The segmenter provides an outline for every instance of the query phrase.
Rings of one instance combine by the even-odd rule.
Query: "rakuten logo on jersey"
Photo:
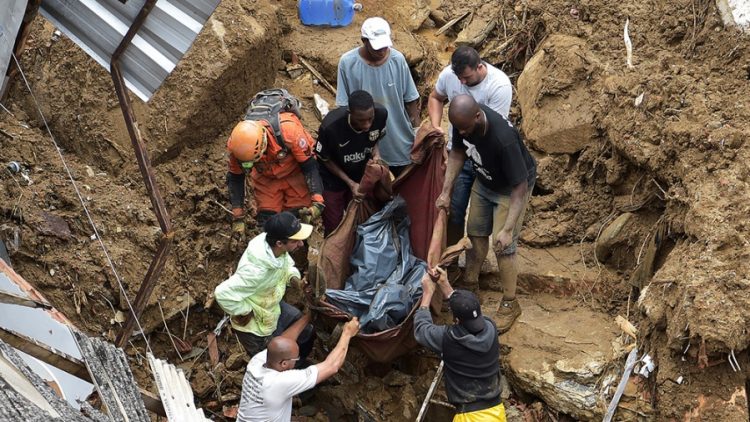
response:
[[[348,163],[352,162],[353,163],[360,162],[366,159],[366,154],[367,152],[358,152],[350,154],[347,154],[343,156],[344,163]]]

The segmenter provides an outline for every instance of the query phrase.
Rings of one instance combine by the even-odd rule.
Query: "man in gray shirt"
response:
[[[371,94],[375,102],[384,106],[388,112],[385,137],[378,144],[382,159],[388,164],[393,174],[397,176],[410,161],[410,152],[414,139],[414,127],[419,124],[419,94],[403,54],[392,47],[391,32],[389,24],[379,16],[366,19],[361,28],[363,46],[350,50],[341,57],[338,66],[336,103],[338,107],[347,106],[349,94],[357,90],[365,90]]]

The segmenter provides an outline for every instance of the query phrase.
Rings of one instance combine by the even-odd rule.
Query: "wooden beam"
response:
[[[436,31],[435,35],[439,35],[445,32],[453,26],[458,22],[470,14],[468,11],[452,19]]]
[[[330,92],[331,92],[334,97],[337,95],[336,89],[323,77],[321,73],[306,60],[301,56],[298,55],[301,64],[310,71],[315,78]]]
[[[38,301],[31,299],[26,298],[12,293],[4,291],[0,291],[0,303],[6,303],[29,307],[33,308],[52,309],[51,305]]]
[[[88,382],[92,382],[91,375],[83,362],[60,351],[52,348],[31,338],[7,329],[0,327],[0,339],[17,349],[47,364],[51,365],[79,378]],[[140,394],[147,410],[151,411],[161,416],[166,416],[161,400],[158,396],[146,390],[139,388]]]
[[[17,332],[0,327],[0,339],[7,343],[13,347],[22,351],[27,354],[64,371],[81,379],[91,382],[91,378],[89,373],[82,361],[31,338]]]

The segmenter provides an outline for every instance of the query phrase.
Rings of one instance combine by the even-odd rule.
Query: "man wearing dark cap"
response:
[[[444,297],[449,300],[450,308],[454,317],[454,324],[449,326],[433,324],[429,307],[435,290],[435,285],[428,274],[422,280],[423,295],[414,320],[415,337],[418,343],[440,355],[444,363],[444,375],[448,402],[457,407],[454,422],[505,421],[505,411],[500,398],[501,389],[500,384],[499,347],[497,328],[492,320],[482,315],[480,303],[475,294],[466,290],[453,290],[448,281],[446,272],[438,268],[440,277],[437,283]]]
[[[303,241],[309,237],[312,231],[311,225],[301,223],[299,219],[289,212],[281,212],[270,217],[264,225],[264,232],[250,241],[239,262],[236,272],[215,288],[215,300],[225,312],[231,316],[231,323],[241,343],[249,355],[253,356],[265,348],[272,338],[279,335],[302,316],[300,310],[282,301],[287,285],[291,282],[301,289],[304,285],[300,280],[300,272],[295,266],[290,253],[303,246]],[[313,325],[307,324],[297,338],[302,362],[311,350],[314,339]]]

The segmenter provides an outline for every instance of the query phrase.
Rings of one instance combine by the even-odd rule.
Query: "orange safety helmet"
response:
[[[227,143],[227,148],[234,157],[241,162],[254,162],[261,158],[267,147],[267,135],[266,130],[260,122],[248,120],[240,121],[234,128]]]

